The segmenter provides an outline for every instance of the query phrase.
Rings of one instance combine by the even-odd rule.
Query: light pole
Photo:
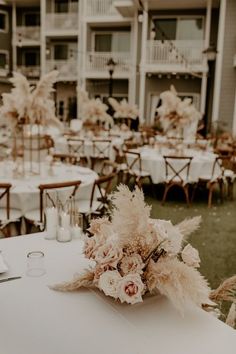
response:
[[[57,80],[54,85],[55,87],[54,95],[55,105],[55,109],[56,117],[58,113],[57,100]],[[57,70],[57,66],[55,64],[54,69],[55,70]]]
[[[116,63],[114,62],[113,58],[111,58],[107,61],[107,65],[109,73],[109,97],[112,97],[113,91],[113,75]]]

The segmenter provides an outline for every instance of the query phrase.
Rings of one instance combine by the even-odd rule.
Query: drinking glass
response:
[[[45,268],[44,267],[44,253],[41,251],[32,251],[27,254],[27,269],[26,273],[28,276],[35,277],[39,277],[45,274],[46,272]]]

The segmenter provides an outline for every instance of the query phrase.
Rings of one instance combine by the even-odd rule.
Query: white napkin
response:
[[[8,269],[7,265],[6,264],[3,259],[2,255],[0,253],[0,273],[3,273],[7,271]]]

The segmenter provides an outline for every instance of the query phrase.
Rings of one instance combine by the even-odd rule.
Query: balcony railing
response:
[[[18,71],[24,75],[29,78],[36,78],[40,77],[40,66],[19,66],[18,64],[17,68],[17,72]]]
[[[58,79],[62,81],[76,81],[77,79],[77,64],[76,60],[69,59],[71,60],[47,60],[46,63],[46,68],[47,72],[49,72],[56,69],[57,71],[58,69],[59,73]]]
[[[18,44],[20,44],[26,42],[39,42],[40,40],[40,27],[38,26],[18,26],[16,29],[16,40]]]
[[[73,31],[77,31],[78,27],[78,13],[50,13],[46,14],[46,30],[51,31],[63,31],[68,30]]]
[[[127,74],[128,76],[130,69],[130,53],[125,52],[125,53],[121,52],[117,53],[113,52],[88,52],[87,54],[87,58],[86,62],[87,64],[87,68],[86,68],[88,73],[104,73],[108,74],[108,68],[107,63],[110,58],[112,58],[116,64],[115,66],[114,75],[119,74]]]
[[[114,5],[113,6],[115,0],[87,0],[86,3],[86,15],[90,17],[98,17],[111,16],[115,16],[115,15],[119,16],[119,14]]]
[[[204,45],[203,41],[199,40],[185,40],[165,41],[163,42],[159,40],[147,40],[146,60],[146,64],[151,65],[155,64],[162,65],[175,65],[179,66],[194,65],[198,66],[203,64],[203,52]]]

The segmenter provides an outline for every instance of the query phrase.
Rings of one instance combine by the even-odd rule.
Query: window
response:
[[[0,32],[8,32],[8,26],[9,28],[8,19],[8,13],[4,11],[0,11]]]
[[[94,42],[95,40],[94,48],[96,52],[129,52],[130,50],[130,33],[128,32],[115,32],[113,33],[97,33],[96,32]]]
[[[39,66],[40,64],[40,58],[39,51],[26,51],[24,54],[24,62],[25,66]]]
[[[3,52],[0,52],[0,69],[5,69],[3,70],[7,69],[8,63],[8,57],[7,53]]]
[[[67,60],[68,58],[68,45],[66,44],[56,44],[58,45],[54,45],[54,59],[57,60]]]
[[[67,13],[69,9],[69,1],[67,0],[55,0],[55,12],[58,13]]]
[[[24,18],[25,26],[40,26],[40,14],[38,13],[25,13]]]
[[[164,18],[154,19],[153,21],[155,25],[156,36],[155,37],[156,40],[199,40],[203,39],[204,35],[204,25],[203,27],[204,22],[202,17],[198,17],[194,18],[190,17],[180,17],[176,18]]]

